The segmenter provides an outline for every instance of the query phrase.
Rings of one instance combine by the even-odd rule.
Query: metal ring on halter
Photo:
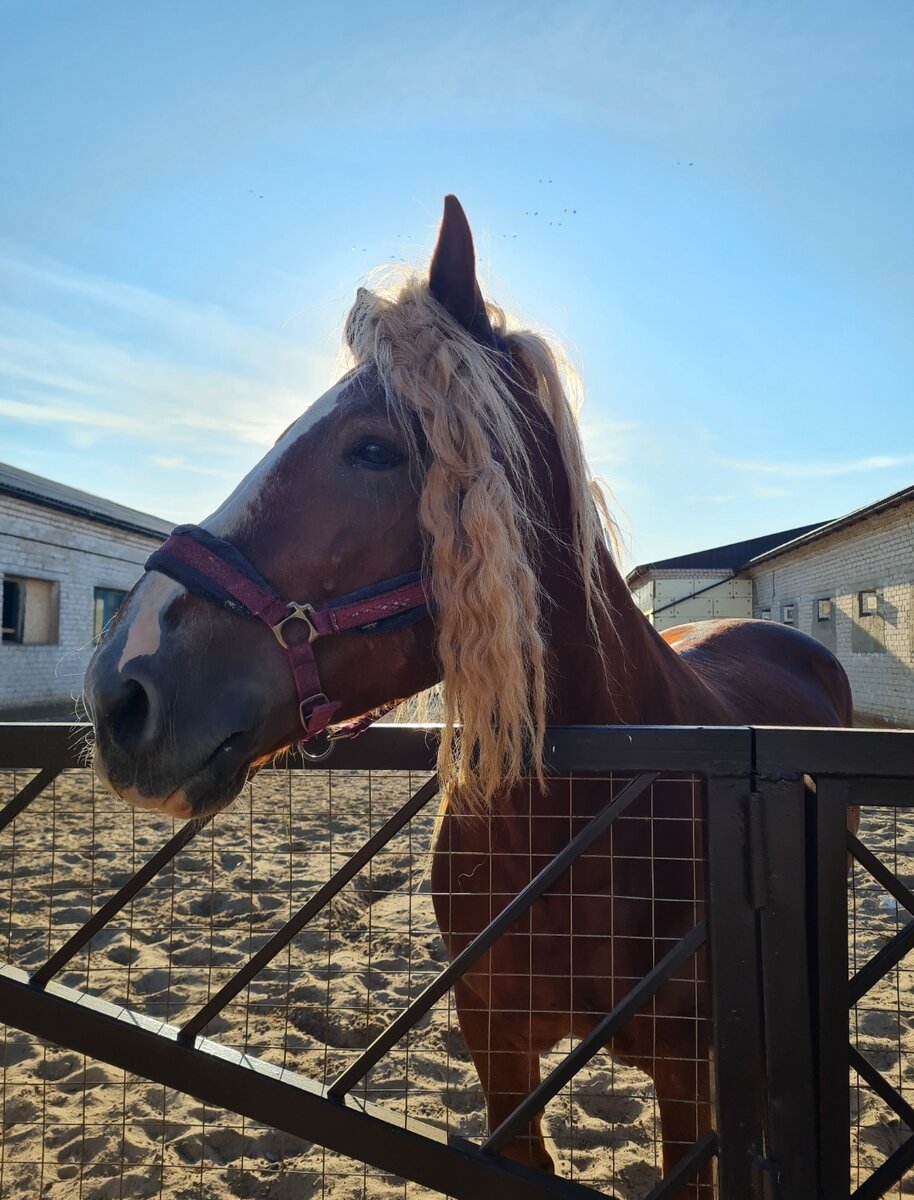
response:
[[[309,761],[314,762],[320,762],[329,758],[332,754],[335,748],[335,741],[325,730],[315,736],[315,740],[320,737],[326,739],[326,745],[321,749],[315,752],[308,749],[309,742],[300,742],[300,750],[303,757]]]
[[[276,624],[270,627],[281,647],[286,650],[290,648],[283,635],[283,628],[289,621],[300,620],[304,622],[308,629],[307,641],[312,644],[319,635],[318,631],[310,615],[314,610],[311,604],[301,604],[294,602],[289,602],[286,607],[291,611]]]

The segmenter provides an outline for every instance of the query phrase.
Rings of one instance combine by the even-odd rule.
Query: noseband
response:
[[[306,742],[324,731],[342,702],[329,700],[322,686],[313,646],[317,639],[331,635],[388,632],[417,621],[428,614],[430,601],[426,585],[419,573],[406,574],[333,599],[320,605],[282,600],[235,546],[195,525],[178,526],[146,562],[145,569],[162,572],[205,600],[239,615],[259,620],[269,627],[288,658],[298,697],[300,718]],[[396,701],[345,728],[350,737],[400,701]]]

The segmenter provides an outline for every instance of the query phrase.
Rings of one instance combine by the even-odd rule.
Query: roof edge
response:
[[[914,501],[914,484],[899,491],[818,527],[803,535],[750,559],[740,570],[744,570],[842,530],[879,513],[904,503],[909,500]]]
[[[169,534],[162,529],[136,522],[92,509],[88,506],[40,495],[26,488],[20,488],[13,484],[0,481],[0,494],[7,495],[46,508],[85,518],[106,526],[155,538],[163,542]]]
[[[738,541],[636,565],[626,575],[625,580],[631,590],[643,577],[662,570],[688,572],[700,572],[709,576],[714,573],[719,573],[721,578],[732,577],[751,560],[749,556],[752,548],[767,544],[770,550],[787,543],[774,540],[781,537],[792,541],[817,529],[828,522],[817,522]],[[712,556],[719,561],[704,561]]]

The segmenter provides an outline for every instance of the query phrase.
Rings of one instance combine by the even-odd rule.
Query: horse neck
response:
[[[596,630],[592,628],[579,569],[571,554],[571,507],[569,482],[554,433],[540,425],[530,458],[543,495],[548,496],[553,537],[546,537],[540,548],[544,588],[550,600],[545,623],[549,654],[550,696],[549,722],[555,724],[670,724],[720,719],[716,703],[705,685],[682,658],[668,646],[638,608],[606,544],[598,546],[600,573],[606,611],[595,612]]]
[[[608,549],[600,546],[600,565],[607,613],[596,612],[596,631],[589,630],[585,594],[569,554],[551,574],[552,585],[547,584],[552,603],[546,625],[551,669],[551,701],[549,721],[555,724],[661,724],[691,722],[710,712],[706,689],[685,661],[667,645],[637,607]]]

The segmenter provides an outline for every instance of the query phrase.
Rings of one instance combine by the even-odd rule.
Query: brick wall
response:
[[[59,636],[57,644],[43,645],[0,642],[0,711],[66,702],[81,694],[84,673],[93,649],[94,588],[102,587],[128,591],[141,575],[144,562],[161,539],[120,530],[92,520],[55,511],[21,499],[0,495],[0,579],[6,574],[56,581],[59,605]]]
[[[796,604],[796,627],[822,641],[834,651],[848,673],[858,715],[914,727],[914,502],[909,501],[771,559],[745,572],[752,580],[754,616],[770,609],[771,619],[780,620],[784,604]],[[879,597],[879,612],[869,616],[860,615],[858,598],[860,591],[876,591]],[[817,621],[816,600],[832,599],[834,603],[832,621]]]

